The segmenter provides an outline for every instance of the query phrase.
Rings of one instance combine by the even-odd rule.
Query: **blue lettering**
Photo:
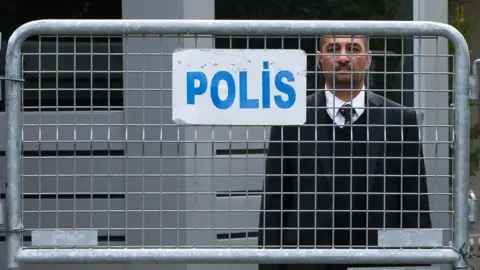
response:
[[[213,105],[219,109],[224,110],[229,109],[235,101],[238,88],[239,103],[239,108],[244,109],[255,109],[260,108],[260,100],[256,98],[248,98],[248,75],[247,71],[240,71],[238,79],[238,87],[237,87],[235,79],[231,73],[227,71],[219,71],[214,74],[209,85],[209,80],[204,72],[199,71],[195,72],[187,72],[186,77],[187,104],[195,104],[195,97],[203,95],[210,89],[210,97]],[[284,100],[281,94],[274,95],[273,99],[277,107],[281,109],[287,109],[293,106],[296,101],[296,93],[294,88],[289,83],[296,81],[293,73],[287,70],[282,70],[274,75],[274,85],[277,90],[288,97]],[[264,61],[261,79],[261,108],[267,109],[271,107],[271,74],[268,61]],[[223,100],[220,98],[219,87],[221,82],[225,82],[227,91],[226,96]]]
[[[296,98],[296,96],[295,89],[290,85],[284,82],[283,81],[284,77],[288,82],[292,82],[295,81],[294,75],[289,71],[284,70],[279,72],[275,75],[275,87],[281,92],[287,95],[288,99],[285,101],[282,99],[280,95],[276,95],[274,98],[276,104],[279,108],[286,109],[290,108],[295,102]]]
[[[247,72],[245,71],[241,71],[240,74],[239,82],[240,94],[240,108],[257,108],[259,107],[259,103],[258,99],[248,99],[247,86]]]
[[[202,72],[187,72],[186,76],[187,98],[187,104],[195,104],[195,96],[199,95],[203,95],[206,91],[207,90],[208,82],[206,75]],[[195,82],[199,80],[199,86],[195,88]]]
[[[262,104],[263,108],[270,108],[270,72],[268,71],[269,67],[269,65],[268,61],[264,61],[263,63],[263,67],[264,71],[262,71]]]
[[[225,71],[219,71],[213,76],[211,84],[211,98],[214,105],[219,109],[228,109],[233,103],[235,99],[235,81],[233,77],[229,72]],[[225,100],[221,100],[219,96],[218,86],[221,81],[225,81],[227,84],[227,97]]]

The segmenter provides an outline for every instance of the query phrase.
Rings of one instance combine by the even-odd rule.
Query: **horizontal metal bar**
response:
[[[49,20],[32,21],[21,25],[11,36],[9,42],[21,42],[28,36],[41,34],[46,35],[97,35],[157,34],[169,34],[180,35],[187,34],[222,35],[318,35],[335,33],[336,35],[345,34],[354,34],[374,36],[442,36],[452,39],[457,44],[463,42],[460,32],[452,26],[443,23],[426,21],[370,21],[364,20],[360,21],[316,20],[230,20],[160,20],[154,19],[150,20],[136,19],[108,20]]]
[[[0,81],[13,81],[20,82],[24,82],[25,80],[21,78],[11,78],[3,76],[0,76]]]
[[[39,250],[29,249],[20,250],[16,255],[16,259],[19,263],[28,264],[83,264],[88,263],[103,264],[142,263],[155,264],[166,263],[173,264],[206,263],[212,264],[223,263],[249,264],[254,263],[281,263],[288,264],[311,263],[326,263],[333,264],[337,263],[348,264],[443,264],[455,262],[461,258],[460,254],[451,249],[426,249],[420,250],[412,249],[408,250],[368,249],[360,250],[342,249],[245,249],[236,249],[43,249]]]

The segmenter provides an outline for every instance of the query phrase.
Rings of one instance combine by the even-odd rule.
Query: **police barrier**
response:
[[[6,165],[6,218],[7,268],[19,268],[19,264],[78,264],[185,263],[240,264],[273,263],[302,264],[310,263],[389,264],[422,263],[431,264],[450,263],[457,268],[465,268],[469,265],[466,259],[468,227],[469,133],[469,50],[464,38],[455,28],[445,24],[429,22],[366,21],[273,21],[115,20],[44,20],[27,23],[16,30],[8,43],[6,65],[6,108],[7,120]],[[455,45],[454,108],[445,108],[455,112],[454,122],[444,126],[454,126],[454,202],[452,210],[441,210],[448,213],[453,212],[453,245],[436,245],[427,249],[330,249],[263,249],[249,243],[233,245],[233,236],[247,223],[245,234],[249,237],[256,226],[249,223],[260,213],[246,209],[251,202],[258,204],[258,197],[241,200],[231,199],[227,205],[218,203],[225,193],[212,191],[206,183],[218,181],[233,186],[252,177],[263,178],[262,173],[250,173],[248,168],[258,168],[264,159],[263,153],[256,153],[257,158],[249,159],[249,153],[234,157],[235,148],[215,149],[217,157],[211,155],[212,141],[217,142],[217,135],[224,133],[226,140],[218,139],[218,143],[235,144],[237,132],[221,130],[223,125],[274,125],[273,120],[282,125],[297,125],[304,121],[304,95],[295,92],[295,101],[291,107],[292,91],[279,76],[284,75],[291,85],[299,83],[295,90],[304,91],[302,66],[288,67],[300,81],[292,82],[290,73],[278,70],[270,74],[270,89],[262,78],[257,77],[255,88],[248,85],[250,74],[239,71],[214,73],[186,73],[199,71],[197,66],[192,70],[185,68],[180,72],[173,70],[172,83],[184,82],[184,86],[174,85],[172,101],[180,104],[150,106],[146,94],[162,92],[161,99],[170,100],[166,86],[154,87],[147,85],[150,80],[159,80],[158,73],[152,79],[145,64],[135,65],[134,57],[149,55],[143,52],[126,55],[125,89],[130,99],[125,106],[126,122],[118,125],[116,117],[92,114],[83,117],[76,111],[74,121],[68,121],[58,112],[53,121],[56,130],[49,135],[37,131],[48,129],[53,124],[44,123],[35,115],[22,115],[22,91],[36,87],[22,83],[22,45],[28,37],[36,35],[109,35],[124,35],[124,46],[129,47],[128,35],[156,35],[166,42],[172,38],[204,38],[209,35],[317,35],[332,34],[415,37],[422,36],[445,37]],[[90,167],[86,172],[79,173],[80,165],[85,159],[78,153],[71,171],[60,164],[60,157],[50,158],[58,167],[49,173],[31,172],[35,166],[21,166],[29,161],[28,155],[22,156],[22,148],[29,147],[23,134],[33,123],[37,125],[34,135],[51,136],[49,142],[86,142],[90,152],[96,143],[119,147],[127,141],[129,150],[118,158],[110,154],[102,160],[87,159]],[[93,184],[108,177],[107,198],[111,198],[110,190],[117,181],[127,185],[125,204],[136,204],[126,212],[123,206],[101,198],[99,203],[92,195],[86,204],[77,199],[64,204],[59,202],[59,178],[68,176],[75,185],[78,178],[85,177]],[[32,182],[22,180],[31,177],[54,177],[56,198],[44,203],[26,201],[22,208],[22,185]],[[110,233],[117,230],[128,233],[123,244],[113,245],[111,238],[96,238],[97,234]],[[265,75],[264,56],[254,61],[257,76]],[[93,136],[93,126],[100,128],[109,127],[108,136],[100,139]],[[98,213],[108,215],[108,225],[94,225]],[[58,133],[66,126],[74,129],[68,139],[58,137]],[[74,224],[62,223],[61,214],[72,211]],[[242,143],[265,143],[267,139],[251,139],[248,130]],[[189,132],[181,132],[178,126],[166,123],[172,119],[185,124]],[[199,134],[200,124],[213,125],[215,120],[219,125]],[[270,111],[286,112],[293,108],[299,113],[271,116]],[[247,116],[235,117],[235,113],[248,112],[249,107],[259,108]],[[22,237],[31,234],[32,246],[22,244]],[[139,73],[141,82],[135,86],[127,84]],[[275,57],[270,59],[268,68],[272,71],[272,59],[289,54],[277,51]],[[26,226],[23,222],[35,215],[39,220]],[[165,108],[146,117],[145,112],[153,108]],[[152,156],[156,156],[148,173],[145,168]],[[233,187],[222,189],[233,199]],[[204,163],[205,157],[198,153],[209,153],[210,163]],[[180,110],[172,114],[180,106],[190,111],[182,115]],[[228,170],[222,173],[213,172],[212,167]],[[161,222],[157,225],[145,224],[150,219]],[[228,171],[236,163],[240,172]],[[180,244],[186,237],[194,244]],[[146,136],[145,129],[156,128],[153,132]],[[214,220],[222,222],[222,226],[213,227]],[[106,203],[100,211],[93,205]],[[183,148],[188,148],[188,154],[179,154]],[[44,231],[47,221],[52,232]],[[179,190],[183,185],[190,185],[188,190]],[[166,72],[168,64],[162,63],[162,70]],[[161,238],[161,244],[149,242]],[[191,209],[181,209],[186,202]],[[53,70],[58,79],[59,67]],[[73,204],[73,210],[62,210]],[[229,117],[223,118],[216,116],[223,113]],[[195,221],[195,226],[182,224]],[[142,103],[134,103],[140,95]],[[93,58],[95,54],[92,49],[88,54]],[[440,108],[419,108],[428,111]],[[180,167],[189,167],[180,173]],[[240,209],[243,215],[234,215]],[[445,176],[431,175],[435,179]],[[156,231],[156,236],[146,233]],[[150,195],[157,195],[149,202]],[[41,139],[29,139],[38,143]],[[155,207],[161,201],[162,208]],[[156,140],[149,138],[154,133]],[[43,188],[36,195],[41,195]]]

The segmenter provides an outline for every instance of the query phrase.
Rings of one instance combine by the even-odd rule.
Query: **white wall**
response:
[[[432,193],[448,193],[449,189],[448,178],[443,176],[449,175],[449,161],[445,159],[449,156],[449,129],[445,127],[438,127],[438,125],[448,125],[449,121],[448,100],[448,93],[439,91],[448,89],[448,76],[444,73],[448,72],[448,59],[445,57],[438,57],[435,55],[444,55],[448,54],[448,43],[446,38],[431,39],[423,38],[414,41],[414,105],[419,111],[423,119],[419,124],[428,125],[432,127],[423,127],[422,134],[424,143],[424,152],[426,157],[430,157],[430,160],[426,160],[427,174],[432,176],[428,178],[429,190]],[[448,22],[448,9],[447,0],[414,0],[414,20],[419,21],[425,21]],[[431,195],[431,209],[449,211],[449,198],[445,195]],[[432,218],[435,227],[440,228],[450,228],[451,224],[450,215],[446,213],[433,213]],[[436,108],[445,108],[442,110],[433,110]]]
[[[216,235],[210,230],[193,230],[193,228],[206,227],[198,223],[207,222],[211,219],[211,213],[195,213],[192,209],[199,209],[199,205],[212,205],[209,196],[185,195],[204,184],[200,178],[189,177],[184,174],[188,173],[192,175],[196,173],[196,164],[193,157],[194,145],[183,141],[196,139],[193,128],[178,127],[171,121],[171,90],[172,52],[179,48],[195,47],[194,40],[171,37],[163,38],[159,36],[144,39],[140,37],[125,37],[124,42],[124,70],[128,72],[145,70],[149,73],[132,72],[125,75],[126,98],[125,123],[129,134],[127,142],[127,161],[130,165],[127,169],[127,222],[129,226],[127,232],[127,246],[156,247],[160,246],[183,247],[190,245],[212,245]],[[214,0],[209,0],[122,0],[122,18],[129,19],[214,19]],[[132,266],[128,269],[186,269],[188,265],[170,265]],[[212,39],[202,39],[199,45],[203,47],[212,47]],[[140,175],[154,175],[157,177],[131,177],[135,174]],[[142,161],[137,158],[142,156],[150,157]],[[149,196],[142,196],[140,192],[149,192]],[[140,209],[144,209],[141,215],[136,215]],[[144,109],[140,106],[150,106],[150,109]],[[188,270],[197,267],[189,265]],[[200,266],[204,269],[209,269],[209,266]],[[147,140],[148,142],[138,143]]]
[[[414,40],[414,105],[420,113],[420,125],[428,125],[432,127],[424,127],[421,134],[424,142],[424,155],[430,160],[425,160],[428,177],[428,187],[430,193],[449,194],[449,180],[447,176],[451,173],[449,169],[451,163],[448,159],[450,146],[447,142],[450,138],[451,129],[445,127],[438,127],[438,125],[450,125],[450,115],[449,110],[434,110],[434,108],[448,108],[448,92],[436,92],[449,89],[448,84],[448,76],[444,74],[448,71],[448,59],[444,57],[439,57],[435,55],[448,55],[448,42],[446,38],[430,39],[424,39]],[[415,21],[432,21],[448,23],[448,0],[413,0],[413,17]],[[448,196],[435,194],[430,196],[430,208],[444,213],[431,213],[433,227],[451,230],[452,223],[450,214],[446,213],[450,208]],[[442,265],[441,269],[451,269],[451,265]],[[442,74],[425,74],[427,73],[444,73]]]

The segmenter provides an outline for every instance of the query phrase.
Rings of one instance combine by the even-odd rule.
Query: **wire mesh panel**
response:
[[[13,37],[7,54],[7,75],[24,79],[23,86],[13,80],[7,83],[7,114],[8,118],[7,177],[9,264],[24,263],[162,263],[168,270],[192,262],[188,267],[206,269],[256,269],[258,264],[353,264],[411,264],[464,263],[459,253],[466,239],[468,166],[466,157],[468,149],[468,51],[463,39],[450,26],[421,22],[359,22],[355,23],[323,22],[263,22],[125,21],[43,21],[24,26]],[[177,48],[303,49],[308,55],[307,120],[302,126],[200,126],[175,124],[172,119],[172,55]],[[353,103],[355,110],[349,119],[338,117],[334,94],[348,98],[353,93],[350,88],[363,89]],[[318,33],[361,34],[368,38],[323,37]],[[453,58],[448,52],[448,39],[456,45],[455,69],[448,68]],[[196,263],[214,263],[218,265],[192,265]]]

